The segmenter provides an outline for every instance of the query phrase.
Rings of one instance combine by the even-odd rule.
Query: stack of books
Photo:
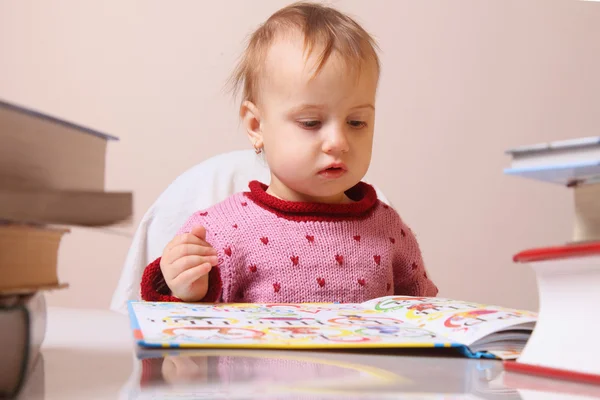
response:
[[[117,138],[17,105],[0,100],[0,277],[0,379],[0,397],[13,396],[18,392],[35,363],[45,335],[46,315],[45,291],[68,288],[68,284],[58,278],[58,252],[62,237],[70,232],[69,226],[101,227],[129,221],[132,214],[132,192],[105,192],[105,163],[107,143]]]
[[[528,178],[536,181],[559,185],[572,192],[574,215],[572,239],[568,243],[550,244],[545,247],[523,250],[513,257],[514,261],[530,265],[536,273],[539,297],[539,310],[538,321],[532,335],[519,358],[504,364],[507,370],[595,384],[600,384],[600,347],[596,346],[593,338],[600,329],[598,310],[600,303],[600,137],[586,137],[578,139],[544,143],[512,149],[507,152],[512,158],[511,167],[505,170],[506,174]],[[548,228],[552,229],[550,221]]]

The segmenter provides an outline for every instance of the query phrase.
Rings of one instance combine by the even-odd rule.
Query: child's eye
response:
[[[363,128],[367,126],[366,122],[362,121],[355,120],[352,120],[348,121],[348,123],[351,127],[356,128]]]
[[[316,129],[320,127],[321,123],[320,121],[316,120],[309,120],[305,121],[300,121],[298,122],[301,127],[305,129]]]

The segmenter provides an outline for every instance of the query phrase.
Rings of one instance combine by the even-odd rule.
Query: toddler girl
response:
[[[374,41],[362,27],[349,17],[329,7],[310,3],[296,3],[278,11],[255,31],[233,77],[234,88],[244,87],[240,115],[246,132],[257,153],[263,152],[271,174],[270,186],[257,181],[250,182],[248,191],[232,195],[222,202],[193,214],[157,260],[147,266],[142,277],[141,296],[146,301],[226,302],[359,302],[388,295],[437,296],[438,289],[428,277],[416,238],[394,209],[379,201],[373,187],[361,181],[370,165],[374,130],[376,93],[380,69]]]

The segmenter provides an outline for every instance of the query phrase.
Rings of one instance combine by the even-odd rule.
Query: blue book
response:
[[[524,167],[508,168],[504,170],[504,174],[519,176],[540,181],[569,186],[584,184],[600,183],[600,160],[592,160],[565,164],[547,165]]]
[[[519,176],[540,181],[570,186],[600,182],[600,137],[585,137],[583,138],[542,143],[510,149],[506,153],[511,156],[511,167],[504,169],[504,174]]]

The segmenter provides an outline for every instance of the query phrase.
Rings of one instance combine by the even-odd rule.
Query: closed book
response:
[[[505,368],[510,371],[541,376],[553,379],[568,380],[600,385],[600,348],[594,344],[596,335],[600,330],[600,323],[597,317],[600,300],[600,242],[585,243],[537,248],[522,251],[514,256],[514,261],[527,264],[533,269],[536,275],[540,308],[538,320],[531,337],[517,360],[505,363]]]
[[[42,226],[33,226],[21,224],[0,224],[0,277],[0,295],[20,293],[30,293],[43,289],[57,288],[63,286],[59,280],[57,271],[58,261],[58,252],[61,239],[69,230]]]
[[[0,100],[0,220],[35,223],[89,226],[102,226],[129,221],[132,214],[132,193],[105,191],[106,156],[108,142],[118,140],[116,137],[19,105]]]
[[[107,143],[117,138],[23,106],[0,100],[0,188],[30,188],[63,190],[103,191],[105,186],[105,170]]]
[[[132,194],[128,192],[115,192],[61,191],[42,189],[6,189],[0,188],[0,220],[15,221],[42,224],[52,224],[76,226],[98,227],[130,222],[132,215]]]

